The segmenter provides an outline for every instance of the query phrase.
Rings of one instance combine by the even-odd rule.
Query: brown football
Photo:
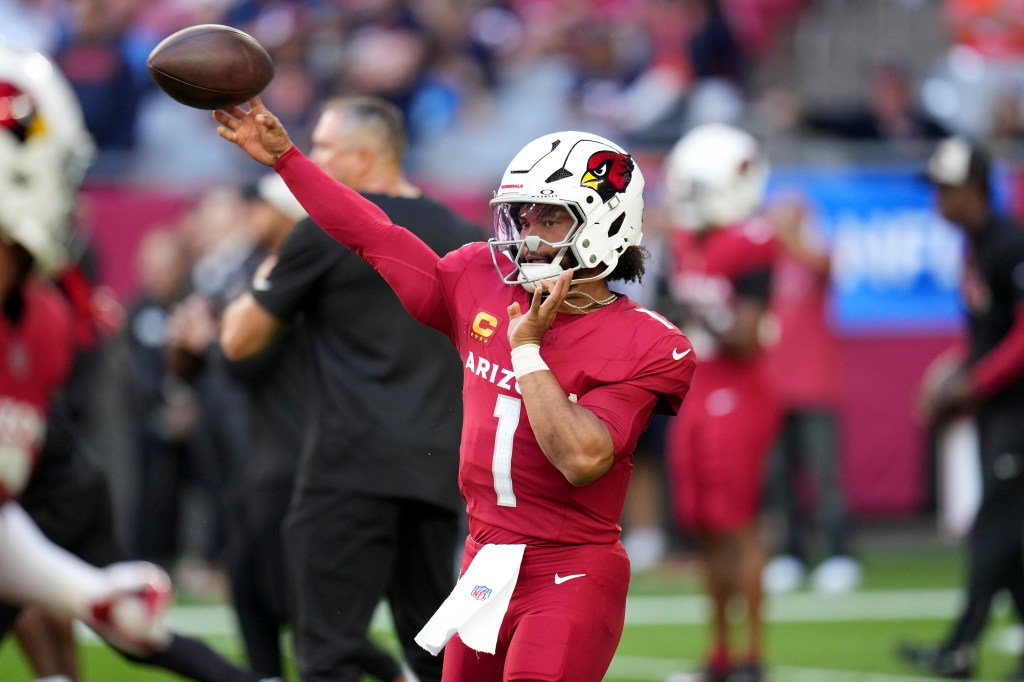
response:
[[[240,104],[260,93],[272,79],[274,71],[272,60],[264,48],[251,36],[235,28],[214,24],[202,24],[183,29],[167,37],[154,48],[147,59],[148,71],[161,89],[178,102],[194,108],[210,110],[225,108]]]

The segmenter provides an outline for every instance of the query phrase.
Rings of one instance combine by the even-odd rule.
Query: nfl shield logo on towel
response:
[[[479,601],[483,601],[489,598],[492,593],[492,589],[483,585],[475,585],[471,592],[471,596]]]

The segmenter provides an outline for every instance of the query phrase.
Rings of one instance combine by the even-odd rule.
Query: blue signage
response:
[[[963,317],[959,294],[963,243],[961,233],[937,214],[932,188],[919,174],[919,169],[846,166],[841,168],[774,169],[770,192],[774,196],[798,193],[808,204],[815,227],[832,248],[833,264],[832,320],[838,332],[948,332],[961,328]]]

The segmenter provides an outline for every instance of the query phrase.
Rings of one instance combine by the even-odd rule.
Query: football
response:
[[[266,50],[250,35],[232,27],[214,24],[204,24],[183,29],[167,37],[152,50],[147,60],[147,67],[153,79],[163,91],[179,103],[199,109],[214,110],[238,105],[259,94],[271,80],[274,72],[272,60]]]

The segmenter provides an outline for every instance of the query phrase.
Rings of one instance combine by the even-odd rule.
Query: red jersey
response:
[[[680,230],[675,233],[674,250],[674,270],[671,283],[673,296],[683,306],[685,316],[694,323],[683,325],[688,337],[692,339],[702,362],[702,369],[709,364],[741,368],[749,363],[731,358],[722,353],[714,337],[714,330],[729,328],[734,318],[734,310],[739,298],[747,297],[767,303],[770,295],[770,274],[777,255],[777,245],[771,225],[764,220],[755,219],[734,227],[715,229],[703,234]]]
[[[790,255],[783,255],[779,259],[773,272],[771,309],[778,327],[778,336],[767,350],[767,366],[772,385],[783,406],[790,409],[832,408],[839,401],[838,343],[829,321],[828,310],[829,281],[827,276],[813,271],[809,266]]]
[[[14,324],[6,315],[0,315],[0,454],[0,500],[16,497],[24,487],[34,467],[45,430],[46,417],[52,396],[68,378],[71,368],[74,344],[72,313],[61,294],[48,285],[30,278],[22,289],[23,304],[20,316]]]
[[[408,311],[418,320],[448,335],[459,351],[464,366],[464,415],[459,482],[467,504],[471,535],[477,542],[543,544],[614,543],[620,534],[619,520],[631,470],[634,444],[655,410],[675,414],[688,390],[696,366],[691,347],[681,332],[663,318],[622,296],[615,303],[585,315],[559,314],[543,340],[540,353],[571,400],[592,411],[606,424],[615,446],[615,463],[598,481],[574,488],[544,455],[531,429],[512,368],[507,331],[507,306],[517,300],[525,311],[531,296],[521,287],[502,284],[486,243],[469,244],[440,259],[415,236],[390,222],[380,209],[334,181],[294,148],[282,156],[276,167],[313,219],[333,237],[368,261],[390,284]]]
[[[703,362],[684,412],[672,425],[667,453],[676,517],[681,526],[694,530],[745,528],[756,517],[760,504],[764,461],[779,424],[775,400],[762,373],[762,352],[747,360],[728,355],[719,348],[714,333],[725,331],[733,322],[737,304],[742,298],[768,303],[770,292],[770,275],[777,248],[772,229],[765,221],[755,220],[737,227],[717,229],[703,235],[677,232],[673,293],[694,325],[693,340]]]

